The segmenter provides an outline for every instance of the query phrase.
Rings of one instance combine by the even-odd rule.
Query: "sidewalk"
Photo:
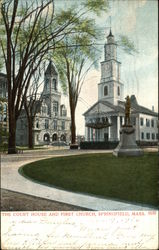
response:
[[[18,173],[19,167],[31,162],[52,157],[59,157],[69,155],[76,155],[88,153],[108,153],[112,152],[111,150],[107,151],[103,150],[59,150],[51,150],[46,151],[35,152],[37,151],[31,152],[25,152],[21,155],[1,155],[1,188],[21,193],[31,195],[38,197],[56,201],[66,203],[71,205],[78,206],[86,208],[93,210],[100,210],[98,211],[107,210],[155,210],[150,207],[145,207],[128,203],[112,200],[100,198],[93,196],[76,193],[62,190],[38,184],[31,181],[25,178]]]

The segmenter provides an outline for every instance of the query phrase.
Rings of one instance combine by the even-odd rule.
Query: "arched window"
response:
[[[46,78],[45,81],[45,87],[47,91],[49,88],[49,78]]]
[[[37,121],[36,124],[36,128],[39,128],[39,121]]]
[[[53,81],[52,86],[53,90],[57,90],[57,84],[56,79],[53,79]]]
[[[53,141],[57,141],[58,138],[56,132],[54,135],[53,133],[52,140]]]
[[[118,85],[117,93],[118,91],[118,96],[120,96],[120,87]]]
[[[62,134],[60,138],[61,141],[66,141],[66,136]]]
[[[104,89],[104,96],[107,96],[108,94],[108,86],[105,86]]]
[[[50,135],[48,134],[44,134],[44,141],[45,141],[49,142],[50,140]]]

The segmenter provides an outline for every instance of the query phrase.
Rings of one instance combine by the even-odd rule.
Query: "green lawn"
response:
[[[155,205],[155,207],[158,203],[157,195],[158,187],[158,153],[145,153],[144,156],[138,157],[126,157],[118,158],[110,154],[101,154],[93,154],[55,158],[38,161],[24,166],[18,171],[26,177],[43,184],[59,187],[68,190],[79,192],[88,193],[101,196],[106,197],[139,203]]]

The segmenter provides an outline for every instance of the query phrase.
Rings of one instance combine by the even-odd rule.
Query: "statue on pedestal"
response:
[[[124,99],[126,99],[125,106],[125,122],[124,126],[130,126],[130,112],[131,106],[130,97],[128,96]]]
[[[143,155],[143,151],[138,147],[136,143],[135,128],[132,124],[131,126],[130,118],[130,114],[131,104],[129,96],[128,96],[124,99],[126,99],[125,106],[125,124],[121,127],[120,132],[120,141],[117,147],[113,152],[113,156],[114,155],[118,157],[123,156],[139,156]]]

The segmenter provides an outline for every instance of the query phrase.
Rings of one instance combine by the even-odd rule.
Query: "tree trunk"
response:
[[[9,132],[8,147],[8,154],[13,154],[17,153],[16,150],[16,122],[15,115],[12,113],[13,114],[9,114]]]
[[[75,118],[75,111],[74,107],[71,107],[71,144],[75,144],[76,142],[76,133]]]
[[[32,129],[33,122],[31,118],[29,119],[28,120],[28,145],[29,149],[33,149],[34,148],[33,137],[33,127]]]

